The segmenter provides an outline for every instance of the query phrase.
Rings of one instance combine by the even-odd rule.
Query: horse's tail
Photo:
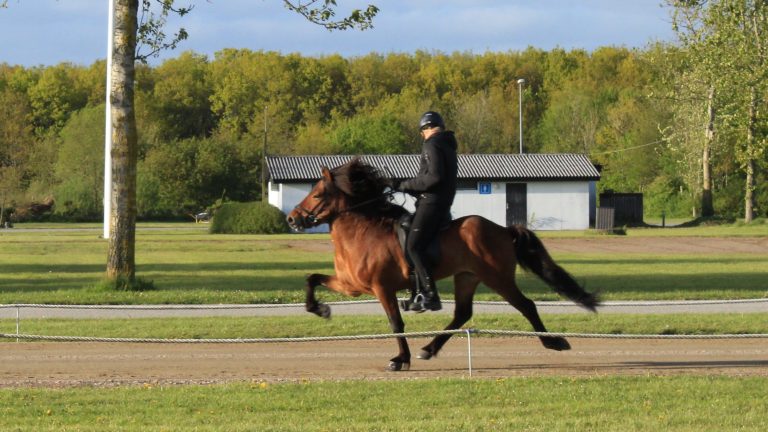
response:
[[[554,262],[541,241],[532,231],[520,226],[513,226],[508,228],[515,240],[516,256],[519,264],[525,269],[534,273],[554,289],[558,293],[594,312],[599,304],[598,296],[588,292],[566,271],[560,266]]]

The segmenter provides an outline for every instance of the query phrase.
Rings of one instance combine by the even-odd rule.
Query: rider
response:
[[[442,306],[433,278],[433,263],[430,262],[426,252],[429,245],[437,236],[443,224],[451,219],[450,210],[456,192],[457,180],[457,142],[452,131],[446,131],[444,121],[438,112],[428,111],[421,116],[419,127],[423,142],[419,174],[415,177],[397,184],[394,188],[417,197],[416,208],[406,246],[416,271],[419,282],[416,290],[412,289],[412,302],[408,308],[413,311],[419,312],[440,310]]]

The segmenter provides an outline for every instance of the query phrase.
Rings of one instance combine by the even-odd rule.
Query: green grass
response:
[[[329,235],[212,235],[194,224],[141,224],[137,236],[137,275],[158,289],[144,292],[118,292],[99,287],[105,269],[107,242],[100,237],[100,230],[60,231],[0,230],[0,303],[126,304],[288,303],[303,302],[304,275],[311,273],[333,273],[332,254],[317,247],[329,242]],[[764,297],[768,294],[768,282],[764,269],[768,267],[768,254],[634,254],[558,253],[553,257],[590,290],[598,290],[605,300],[658,299],[730,299]],[[653,237],[674,231],[686,235],[707,236],[711,235],[768,236],[768,224],[751,226],[721,226],[663,230],[659,229],[631,229],[627,235]],[[522,273],[518,280],[523,291],[535,300],[553,300],[559,298],[533,276]],[[479,300],[500,300],[497,295],[482,287],[475,298]],[[594,236],[588,233],[545,233],[543,237]],[[348,300],[346,297],[320,290],[325,300]],[[440,282],[441,292],[452,291],[452,281]],[[92,224],[81,228],[97,227]]]
[[[324,320],[309,313],[297,316],[263,317],[222,317],[122,319],[23,319],[23,311],[20,323],[20,333],[25,334],[105,337],[172,338],[208,339],[215,338],[260,338],[337,336],[371,334],[386,334],[391,332],[384,314],[371,316],[336,316],[329,320]],[[752,314],[689,314],[667,315],[601,314],[550,314],[541,317],[549,330],[555,332],[621,334],[768,334],[768,314],[756,313]],[[468,328],[530,331],[532,326],[519,314],[479,314],[463,327]],[[419,315],[405,314],[406,331],[432,331],[444,328],[451,319],[446,315]],[[2,319],[0,323],[0,333],[14,334],[16,322],[12,319]]]
[[[286,383],[274,384],[259,382],[226,385],[169,387],[149,385],[108,389],[88,388],[60,389],[0,389],[0,431],[96,431],[111,430],[144,431],[506,431],[514,430],[531,431],[760,431],[765,430],[765,389],[768,384],[767,377],[740,378],[709,376],[642,377],[546,378],[509,378],[494,380],[460,379]]]

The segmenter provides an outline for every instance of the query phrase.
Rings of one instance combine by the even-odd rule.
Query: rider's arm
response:
[[[403,181],[400,185],[399,189],[410,193],[420,193],[427,192],[441,181],[444,175],[444,163],[442,153],[434,140],[428,140],[424,145],[424,155],[427,165],[426,173],[419,175],[412,179]]]

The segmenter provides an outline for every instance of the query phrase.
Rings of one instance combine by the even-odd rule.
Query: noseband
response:
[[[302,218],[306,219],[311,226],[317,225],[321,223],[318,213],[324,209],[325,201],[320,199],[315,206],[310,210],[308,210],[299,204],[293,209],[299,210],[302,215]]]

